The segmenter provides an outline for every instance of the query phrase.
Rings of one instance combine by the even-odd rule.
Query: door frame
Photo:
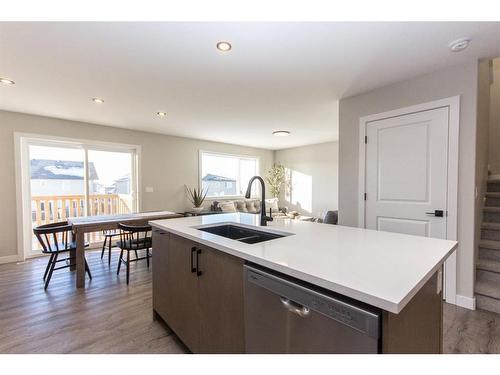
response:
[[[371,122],[441,108],[448,108],[449,112],[448,145],[448,165],[447,188],[447,212],[446,239],[457,241],[457,227],[458,217],[457,213],[458,199],[458,175],[459,153],[459,127],[460,105],[460,95],[393,110],[361,117],[359,123],[359,146],[358,195],[358,227],[365,228],[365,214],[366,210],[364,196],[366,189],[366,146],[365,141],[367,125]],[[445,263],[445,273],[444,294],[446,302],[456,304],[456,252],[455,250]]]
[[[135,157],[132,161],[132,178],[136,182],[134,185],[135,197],[137,210],[140,211],[142,203],[140,187],[141,187],[141,153],[142,149],[140,145],[125,144],[112,142],[106,142],[88,139],[81,139],[55,136],[44,134],[14,132],[15,170],[17,226],[17,261],[23,261],[27,258],[39,256],[44,254],[29,254],[28,250],[31,246],[31,196],[29,168],[26,168],[26,163],[29,163],[29,145],[38,143],[47,145],[52,144],[56,147],[58,143],[67,146],[72,145],[86,149],[126,151],[135,151]],[[84,190],[88,189],[88,180]],[[87,165],[87,160],[85,160],[83,165]],[[87,210],[88,202],[84,209]]]

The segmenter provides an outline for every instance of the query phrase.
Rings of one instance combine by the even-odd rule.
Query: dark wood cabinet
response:
[[[383,312],[382,333],[382,352],[388,354],[440,354],[443,350],[443,321],[442,269],[433,275],[399,314],[395,314],[385,311]]]
[[[199,279],[199,303],[201,315],[200,320],[200,351],[204,353],[244,353],[245,348],[244,331],[243,261],[237,258],[202,245],[198,268],[202,273]]]
[[[153,240],[154,261],[152,262],[153,276],[153,290],[158,289],[160,285],[164,285],[166,283],[168,259],[169,233],[165,232],[162,232],[157,229],[154,229],[152,234]],[[164,317],[167,313],[167,293],[153,293],[153,308],[154,312]]]
[[[200,318],[198,303],[198,279],[195,273],[192,272],[191,261],[191,252],[194,245],[192,242],[178,236],[170,235],[168,242],[164,281],[158,288],[166,303],[164,320],[193,352],[199,352],[199,316]]]
[[[155,230],[153,234],[154,259],[153,264],[153,309],[164,320],[191,351],[195,353],[244,353],[243,276],[243,261],[219,251],[175,235]]]

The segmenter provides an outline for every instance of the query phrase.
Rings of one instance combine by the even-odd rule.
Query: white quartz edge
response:
[[[288,237],[292,242],[287,243],[287,252],[300,251],[304,250],[291,248],[293,244],[293,237],[298,236],[305,237],[308,233],[296,233],[293,229],[299,225],[308,225],[312,235],[310,241],[315,243],[315,229],[323,229],[331,228],[340,232],[356,230],[361,232],[368,232],[388,242],[390,238],[394,243],[403,238],[407,241],[413,239],[421,247],[422,240],[435,248],[438,243],[440,253],[432,266],[426,268],[424,272],[417,276],[417,280],[412,286],[400,291],[398,298],[384,296],[384,291],[377,292],[364,290],[349,285],[349,279],[344,282],[332,281],[332,279],[319,276],[313,271],[305,272],[298,267],[291,267],[269,259],[264,254],[280,248],[278,244],[281,239],[250,245],[198,230],[194,227],[205,227],[227,223],[256,228],[257,215],[231,214],[225,215],[214,215],[175,219],[156,220],[149,222],[153,227],[194,241],[242,259],[337,293],[341,294],[396,314],[400,312],[422,287],[440,268],[457,247],[457,241],[452,241],[426,238],[350,227],[334,226],[323,224],[304,222],[298,222],[294,220],[277,220],[267,227],[257,227],[257,229],[275,233],[290,233],[294,235]],[[242,216],[250,216],[255,217],[255,222],[251,224],[239,222]],[[367,277],[375,277],[386,278],[391,275],[367,275]],[[324,260],[316,259],[318,266]],[[412,275],[412,271],[408,269],[408,277]],[[369,255],[368,248],[363,250]],[[363,245],[369,247],[369,242]],[[263,246],[267,247],[263,253]],[[321,246],[316,241],[316,246]],[[365,260],[369,263],[370,259]]]

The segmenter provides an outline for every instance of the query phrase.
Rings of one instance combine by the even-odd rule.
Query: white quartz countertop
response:
[[[255,244],[248,244],[199,230],[194,227],[226,223],[255,227],[260,221],[260,215],[236,213],[230,214],[210,215],[151,221],[152,227],[181,236],[254,263],[369,304],[394,313],[399,313],[431,276],[436,272],[446,259],[456,248],[458,242],[342,226],[323,224],[286,219],[276,219],[265,227],[254,228],[271,232],[285,232],[293,235]]]

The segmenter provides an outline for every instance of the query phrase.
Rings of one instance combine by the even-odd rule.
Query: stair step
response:
[[[490,260],[499,261],[500,263],[500,250],[490,249],[484,248],[480,248],[479,251],[479,259],[486,259]]]
[[[476,308],[479,309],[488,311],[496,313],[500,313],[500,300],[482,295],[476,294]]]
[[[496,213],[500,213],[500,207],[490,206],[488,206],[483,208],[483,212]]]
[[[486,196],[485,202],[484,205],[490,207],[500,207],[500,195],[499,197],[495,196]]]
[[[500,223],[490,222],[483,222],[481,226],[482,229],[492,230],[496,230],[500,231]]]
[[[487,184],[487,191],[490,192],[500,192],[500,180],[489,180]]]
[[[500,222],[483,222],[481,225],[481,239],[484,240],[500,241]]]
[[[488,222],[494,222],[499,223],[500,221],[500,207],[498,206],[485,206],[483,209],[483,221]]]
[[[487,197],[496,198],[500,198],[500,192],[486,192],[485,195]]]
[[[477,260],[476,267],[477,269],[491,272],[500,273],[500,261],[498,261],[487,259],[480,258]]]
[[[491,249],[500,251],[500,241],[486,240],[480,240],[479,245],[480,248]]]
[[[498,273],[493,271],[478,269],[476,271],[476,282],[480,282],[482,281],[489,282],[493,282],[497,284],[500,290],[500,273]]]
[[[475,289],[475,293],[481,295],[500,300],[500,284],[495,282],[489,281],[476,281]]]

